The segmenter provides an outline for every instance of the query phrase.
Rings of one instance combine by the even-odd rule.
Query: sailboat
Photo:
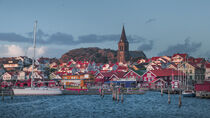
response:
[[[31,87],[27,88],[22,88],[24,89],[18,88],[13,88],[13,91],[14,95],[60,95],[62,94],[62,90],[59,88],[42,87],[35,87],[33,86],[34,80],[34,70],[35,56],[36,40],[36,33],[37,21],[35,21],[34,28],[34,38],[33,36],[34,40],[33,43],[34,51],[33,58],[32,69],[32,73],[31,77],[32,75],[31,82]]]
[[[182,91],[182,95],[183,95],[183,97],[195,97],[195,91],[191,89],[189,89],[189,87],[188,87],[188,73],[187,73],[187,76],[185,76],[186,86],[187,86],[187,89]],[[184,65],[184,69],[185,69],[185,67],[186,65]],[[186,63],[185,63],[186,64]],[[185,70],[184,70],[185,71]]]

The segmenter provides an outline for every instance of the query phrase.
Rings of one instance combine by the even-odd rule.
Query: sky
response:
[[[204,0],[201,1],[197,0],[0,0],[0,57],[21,56],[32,56],[33,48],[32,49],[33,39],[33,27],[36,20],[38,21],[36,56],[53,57],[60,58],[63,54],[72,49],[90,47],[108,48],[117,50],[117,44],[120,39],[120,35],[122,31],[122,27],[124,24],[128,42],[129,40],[129,50],[143,50],[147,57],[168,55],[169,56],[175,53],[187,53],[192,56],[199,57],[210,58],[210,0]]]

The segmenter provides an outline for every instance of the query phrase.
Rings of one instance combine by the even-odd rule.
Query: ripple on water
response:
[[[210,100],[208,99],[186,98],[182,98],[182,107],[178,109],[178,95],[171,95],[171,104],[167,104],[168,97],[166,93],[162,97],[159,92],[148,92],[143,95],[124,95],[124,103],[113,101],[111,95],[107,95],[102,99],[97,95],[76,95],[54,96],[18,96],[14,97],[14,100],[10,100],[10,97],[5,97],[5,101],[0,103],[0,117],[3,118],[64,118],[76,118],[80,117],[85,118],[108,118],[112,117],[129,118],[151,118],[149,117],[162,118],[168,117],[173,118],[187,118],[192,117],[196,118],[198,117],[205,118],[209,118],[210,114]]]

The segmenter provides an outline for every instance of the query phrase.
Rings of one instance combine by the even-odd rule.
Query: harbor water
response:
[[[178,105],[179,101],[179,95],[171,95],[171,102],[172,103],[168,104],[168,96],[169,95],[165,94],[161,96],[160,92],[148,92],[142,95],[124,95],[124,101],[123,103],[112,100],[112,95],[105,95],[103,99],[98,95],[74,95],[52,96],[14,96],[13,100],[10,99],[10,96],[5,96],[4,101],[0,101],[0,118],[210,118],[210,99],[188,98],[182,98],[182,105],[180,109]]]

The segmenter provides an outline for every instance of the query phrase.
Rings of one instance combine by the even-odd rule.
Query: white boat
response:
[[[183,97],[195,97],[195,92],[192,90],[184,90],[182,93]]]
[[[32,67],[32,76],[31,83],[31,87],[27,88],[22,88],[24,89],[18,88],[13,88],[13,91],[14,95],[60,95],[62,94],[62,90],[59,88],[42,87],[35,87],[33,86],[34,80],[34,66],[35,56],[36,40],[36,31],[37,21],[35,21],[34,28],[34,53]]]
[[[29,88],[19,89],[17,88],[13,89],[14,95],[21,95],[19,96],[24,95],[61,95],[62,93],[62,91],[58,88],[53,88],[45,87],[47,88],[41,87],[37,88],[39,87],[35,87],[33,88]]]

